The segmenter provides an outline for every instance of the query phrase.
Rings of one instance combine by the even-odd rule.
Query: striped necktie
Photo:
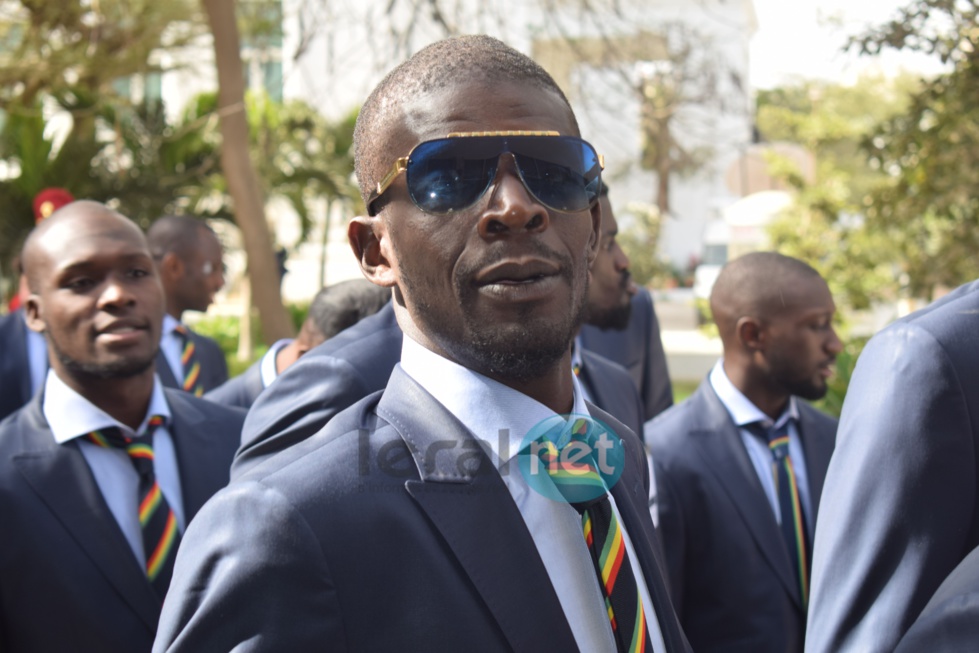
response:
[[[184,391],[191,393],[198,397],[203,395],[204,389],[201,380],[201,366],[196,353],[196,347],[187,327],[179,323],[174,329],[183,342],[181,354],[181,361],[183,376],[181,386]]]
[[[653,649],[648,634],[644,609],[618,520],[610,502],[605,484],[598,471],[594,456],[577,457],[571,465],[559,463],[559,449],[549,440],[544,442],[539,454],[551,480],[560,492],[581,515],[583,534],[605,602],[605,606],[619,653],[651,653]],[[595,450],[589,438],[590,424],[588,420],[578,418],[571,426],[572,437],[569,444],[585,444],[591,451]]]
[[[138,517],[141,526],[146,574],[161,600],[165,595],[171,578],[176,551],[180,538],[175,515],[157,484],[154,469],[154,454],[152,446],[152,438],[154,430],[165,422],[163,417],[156,415],[150,418],[145,433],[137,439],[129,438],[117,427],[110,427],[89,433],[87,439],[100,447],[122,449],[127,453],[139,476],[138,493]]]
[[[807,530],[795,473],[789,450],[789,425],[792,420],[787,420],[781,426],[768,428],[761,421],[746,425],[749,431],[767,443],[772,456],[772,472],[778,500],[781,519],[781,530],[799,587],[803,605],[807,605],[811,562]]]

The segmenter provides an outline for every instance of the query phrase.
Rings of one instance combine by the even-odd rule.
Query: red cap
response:
[[[40,222],[51,215],[54,211],[74,201],[73,195],[65,189],[61,188],[45,188],[36,195],[33,202],[33,209],[36,223]]]

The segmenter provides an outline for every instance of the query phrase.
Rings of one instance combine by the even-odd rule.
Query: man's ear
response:
[[[739,341],[744,349],[751,352],[764,350],[767,340],[767,333],[764,325],[754,317],[747,316],[739,319],[736,325],[736,333]]]
[[[596,201],[590,212],[592,231],[587,250],[588,264],[590,270],[598,255],[602,231],[602,222],[601,201]]]
[[[348,226],[348,240],[366,278],[377,285],[384,287],[391,287],[397,284],[397,265],[392,245],[388,236],[386,226],[381,218],[377,216],[358,216],[353,218]]]
[[[40,333],[44,333],[45,329],[45,325],[42,314],[40,297],[32,292],[26,298],[24,304],[25,321],[28,327],[33,331]]]
[[[183,276],[185,269],[184,263],[175,252],[168,252],[162,258],[159,263],[159,269],[161,278],[169,280],[177,279]]]

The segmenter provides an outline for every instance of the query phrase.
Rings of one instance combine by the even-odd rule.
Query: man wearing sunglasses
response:
[[[669,600],[645,503],[648,479],[639,439],[603,412],[585,405],[571,368],[570,342],[579,324],[601,226],[596,202],[601,159],[581,139],[569,104],[548,74],[526,57],[488,37],[461,37],[429,45],[387,76],[362,107],[355,136],[358,178],[371,215],[352,221],[348,236],[367,278],[393,290],[396,314],[405,336],[401,360],[385,389],[338,414],[322,431],[239,477],[200,513],[184,538],[155,650],[347,650],[688,651]],[[634,612],[608,610],[582,531],[582,515],[569,503],[554,501],[531,489],[517,466],[505,464],[533,424],[585,410],[621,431],[625,453],[623,474],[610,490],[617,519],[616,556],[610,565],[620,589],[632,588]]]

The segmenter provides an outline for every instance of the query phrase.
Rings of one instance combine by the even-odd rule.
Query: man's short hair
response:
[[[194,249],[199,239],[200,230],[213,231],[207,223],[191,216],[183,215],[166,215],[155,220],[147,231],[147,238],[153,258],[158,261],[171,252],[175,253],[181,260],[186,260],[188,256]]]
[[[345,329],[380,310],[391,298],[391,290],[376,285],[364,279],[355,279],[327,286],[319,291],[311,303],[307,319],[312,325],[325,339],[329,339]]]
[[[360,189],[365,202],[380,176],[395,157],[404,156],[407,152],[392,153],[384,151],[383,143],[390,121],[400,116],[400,111],[408,98],[444,88],[462,81],[529,83],[539,88],[554,92],[568,105],[571,121],[575,120],[568,100],[549,73],[530,58],[496,39],[485,35],[472,35],[446,39],[427,46],[391,71],[375,88],[362,106],[356,124],[354,136],[355,166]]]

